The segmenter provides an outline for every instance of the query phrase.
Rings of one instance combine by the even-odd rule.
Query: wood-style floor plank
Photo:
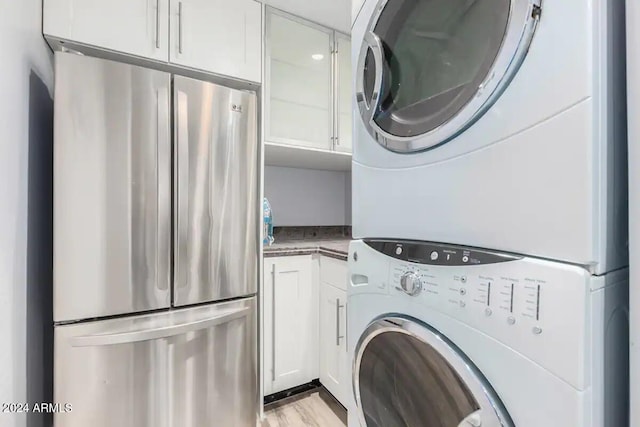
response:
[[[321,389],[309,392],[278,402],[272,404],[265,407],[265,419],[260,426],[265,427],[346,427],[347,423],[347,414],[345,409],[339,404],[335,400],[329,393]]]

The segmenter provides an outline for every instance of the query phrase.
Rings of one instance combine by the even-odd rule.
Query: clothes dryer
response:
[[[586,266],[596,275],[627,265],[625,63],[624,0],[365,0],[352,27],[354,75],[353,233],[356,238],[386,238],[446,242],[537,256]]]

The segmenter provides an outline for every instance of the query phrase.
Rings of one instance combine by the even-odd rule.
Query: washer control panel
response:
[[[577,386],[585,383],[586,374],[575,361],[584,355],[592,289],[599,286],[586,270],[576,266],[533,258],[499,254],[490,251],[429,243],[366,240],[351,244],[353,248],[358,250],[360,257],[354,268],[368,276],[378,293],[384,292],[391,297],[389,311],[398,312],[405,310],[427,322],[444,315],[481,332],[534,360]],[[443,325],[433,324],[437,329]]]
[[[450,266],[479,265],[492,264],[517,260],[523,258],[517,256],[459,246],[434,243],[418,242],[402,242],[386,240],[365,240],[365,243],[377,251],[401,261],[407,261],[420,264]]]

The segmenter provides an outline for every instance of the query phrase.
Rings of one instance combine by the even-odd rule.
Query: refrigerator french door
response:
[[[56,402],[70,403],[73,411],[54,415],[56,427],[145,427],[255,426],[257,409],[256,303],[259,233],[257,110],[255,94],[149,69],[67,53],[55,53],[54,184],[54,397]]]

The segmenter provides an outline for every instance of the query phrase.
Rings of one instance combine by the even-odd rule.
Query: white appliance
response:
[[[260,225],[256,94],[149,69],[67,53],[55,53],[54,198],[54,402],[72,404],[71,412],[55,413],[55,427],[201,427],[207,425],[255,427],[258,408],[257,369],[256,298]]]
[[[358,238],[391,238],[446,242],[538,256],[587,266],[592,273],[599,274],[627,265],[626,190],[626,129],[624,69],[624,0],[576,0],[554,1],[525,0],[366,0],[352,27],[355,96],[353,168],[353,235]]]
[[[631,388],[630,395],[631,419],[640,419],[640,143],[640,51],[636,42],[640,39],[640,2],[633,0],[627,0],[626,20],[627,38],[628,42],[627,47],[628,116],[629,144],[629,212],[630,276],[630,332],[631,336],[630,349],[630,378]]]
[[[349,427],[427,426],[434,427],[620,427],[628,425],[628,277],[626,268],[596,278],[582,267],[450,245],[378,240],[364,241],[351,242],[349,253],[350,282],[348,292],[348,346],[354,360],[353,381],[357,407],[349,408]]]

